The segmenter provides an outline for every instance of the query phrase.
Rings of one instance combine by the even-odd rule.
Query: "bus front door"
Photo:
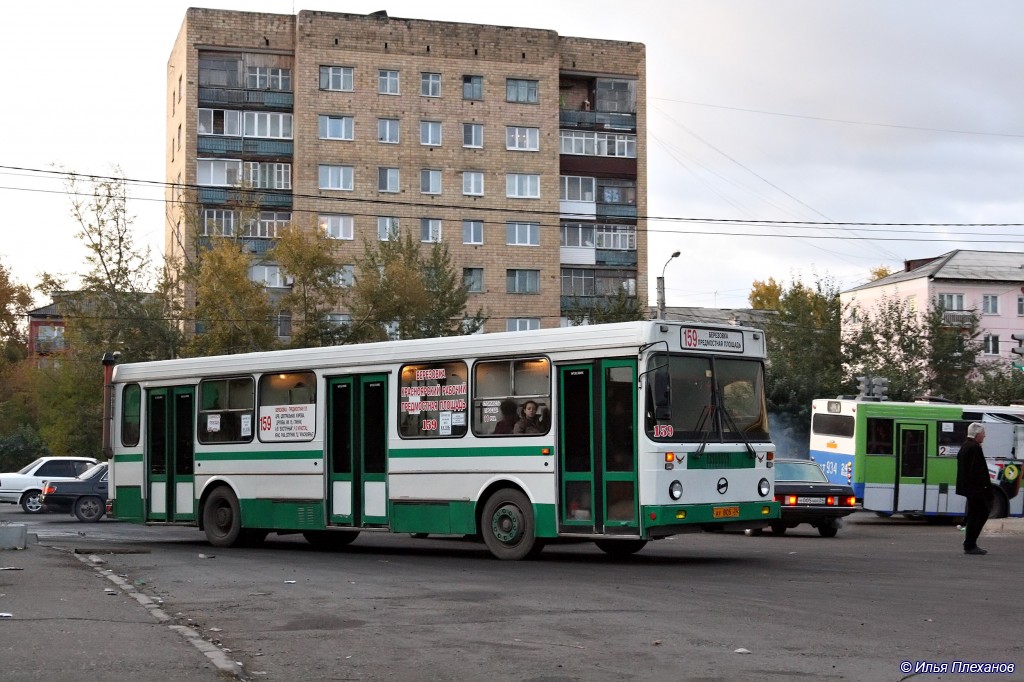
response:
[[[927,443],[928,427],[923,424],[907,424],[897,422],[897,483],[895,491],[894,512],[922,512],[925,508],[926,447]]]
[[[386,441],[387,407],[387,375],[361,375],[328,379],[328,411],[327,442],[328,482],[327,501],[330,525],[350,527],[383,526],[387,524]]]
[[[147,399],[146,443],[147,447],[146,484],[146,520],[161,522],[182,522],[195,520],[194,483],[194,390],[191,386],[150,389]]]
[[[559,367],[559,463],[560,481],[559,523],[561,532],[631,536],[639,535],[639,520],[636,441],[635,426],[637,422],[636,394],[637,368],[634,360],[605,360],[595,363]]]

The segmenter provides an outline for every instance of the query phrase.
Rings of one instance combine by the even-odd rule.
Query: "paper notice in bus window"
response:
[[[462,412],[455,412],[451,414],[451,424],[454,426],[464,426],[466,423],[466,413]]]
[[[943,432],[954,432],[954,424],[950,422],[941,422],[941,428]]]
[[[240,421],[241,437],[248,438],[252,436],[252,414],[243,414]]]
[[[207,432],[211,433],[215,433],[220,432],[221,428],[221,414],[212,414],[207,416]]]
[[[451,435],[451,428],[453,423],[452,414],[451,412],[440,412],[438,419],[438,430],[440,435],[445,436]]]

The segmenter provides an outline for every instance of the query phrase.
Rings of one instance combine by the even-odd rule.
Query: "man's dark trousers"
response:
[[[979,535],[988,518],[991,508],[991,494],[986,492],[973,494],[967,497],[965,520],[965,534],[963,546],[965,551],[976,547]]]

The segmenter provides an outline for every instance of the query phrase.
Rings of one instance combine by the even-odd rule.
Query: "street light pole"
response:
[[[658,320],[665,320],[665,309],[666,309],[664,276],[667,265],[674,259],[681,255],[679,250],[673,252],[668,260],[663,267],[661,276],[657,278],[656,288],[657,293]]]

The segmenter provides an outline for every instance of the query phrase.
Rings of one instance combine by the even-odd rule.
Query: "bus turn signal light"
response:
[[[668,463],[673,463],[675,460],[675,456],[673,452],[666,452],[665,455],[665,462]]]

